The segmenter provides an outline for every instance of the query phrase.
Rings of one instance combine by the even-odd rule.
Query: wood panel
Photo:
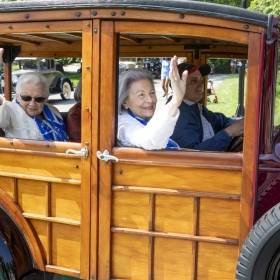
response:
[[[143,149],[129,148],[114,148],[113,155],[118,158],[120,163],[138,164],[139,161],[141,161],[141,165],[164,166],[177,167],[189,167],[202,169],[202,168],[218,170],[237,170],[241,171],[243,162],[243,155],[239,153],[238,154],[232,153],[211,152],[207,152],[188,149],[182,149],[179,151],[171,151],[165,150],[151,151],[147,151]],[[121,172],[121,168],[119,171]]]
[[[5,23],[0,23],[0,26],[1,32],[6,34],[21,33],[19,34],[28,33],[45,32],[49,33],[50,32],[70,32],[81,31],[82,29],[82,25],[83,21],[41,21],[39,22],[33,22],[21,23],[13,22],[9,24]],[[2,20],[2,16],[1,17],[1,22]],[[11,15],[11,13],[8,14]]]
[[[219,279],[228,280],[232,280],[235,278],[235,274],[236,264],[238,256],[238,246],[227,245],[208,243],[200,242],[198,245],[198,259],[197,276],[197,280],[215,280]]]
[[[66,155],[59,157],[58,155],[54,161],[53,157],[48,157],[45,155],[35,155],[30,151],[22,152],[19,157],[15,152],[11,157],[11,151],[2,151],[1,154],[0,170],[0,175],[6,175],[14,177],[19,177],[20,175],[39,180],[44,180],[54,178],[58,181],[64,180],[69,181],[73,180],[80,181],[80,157],[75,156],[70,157]]]
[[[106,150],[110,153],[114,145],[115,125],[115,94],[116,90],[115,86],[116,82],[116,52],[115,54],[117,38],[114,32],[114,23],[109,21],[101,23],[101,67],[100,100],[100,119],[99,142],[99,148],[102,153]],[[98,250],[99,254],[98,265],[98,279],[110,279],[111,255],[110,237],[111,221],[111,196],[112,174],[112,162],[99,161],[99,225]]]
[[[96,216],[97,209],[96,200],[92,201],[92,209],[91,206],[91,189],[90,185],[91,179],[91,165],[96,166],[96,161],[92,160],[93,156],[91,153],[96,154],[92,149],[93,145],[91,140],[93,131],[92,130],[92,95],[97,94],[92,91],[92,67],[94,69],[92,49],[93,25],[91,20],[83,21],[82,46],[82,57],[83,61],[82,78],[82,97],[81,118],[82,122],[81,147],[89,149],[89,157],[87,158],[81,157],[81,197],[80,195],[82,212],[81,213],[81,229],[80,252],[80,256],[81,272],[80,277],[85,279],[90,278],[90,261],[91,243],[90,239],[91,233],[91,212]],[[93,249],[93,255],[98,250],[95,246]]]
[[[259,63],[259,57],[263,55],[264,50],[261,50],[261,40],[266,40],[259,34],[250,33],[249,38],[248,58],[250,62],[250,68],[247,75],[246,98],[247,101],[245,106],[246,116],[244,124],[244,129],[246,132],[244,139],[243,150],[244,166],[242,176],[242,185],[241,193],[242,195],[241,202],[240,235],[240,246],[242,245],[253,223],[254,212],[253,201],[255,194],[257,174],[258,156],[259,151],[260,115],[256,115],[256,112],[260,112],[261,92],[261,80],[256,79],[256,77],[260,77],[263,70],[263,65]]]
[[[78,9],[72,10],[74,9],[65,10],[67,9],[63,9],[61,10],[57,10],[31,11],[17,12],[1,13],[1,21],[4,22],[19,22],[40,21],[45,21],[62,20],[66,20],[73,19],[71,20],[89,18],[90,16],[90,11],[87,9]],[[28,17],[25,16],[28,15]]]
[[[199,235],[216,237],[234,239],[238,239],[240,230],[238,226],[240,217],[240,201],[234,200],[221,199],[209,198],[201,198],[199,208],[199,222],[198,231]]]
[[[164,238],[155,238],[154,259],[154,277],[153,279],[157,280],[166,279],[183,280],[187,280],[191,279],[192,269],[191,262],[192,264],[192,242],[188,241],[176,240],[168,240],[168,241]]]
[[[89,85],[92,91],[91,98],[91,111],[90,109],[91,120],[89,120],[91,124],[91,151],[90,172],[91,176],[90,187],[90,196],[91,202],[90,213],[91,217],[90,224],[90,269],[90,278],[97,278],[98,258],[98,184],[99,164],[97,156],[96,158],[96,153],[99,147],[99,115],[100,109],[99,104],[100,82],[100,75],[101,77],[100,68],[100,42],[101,32],[92,32],[92,38],[91,36],[92,44],[91,58],[92,62],[92,71],[86,74],[91,76],[91,85]],[[96,19],[92,21],[92,30],[100,31],[100,21]],[[82,47],[86,50],[88,49],[87,40]]]
[[[4,191],[9,195],[12,197],[14,196],[14,178],[6,177],[4,177],[0,176],[0,188]]]
[[[147,194],[126,193],[114,192],[112,199],[112,209],[113,207],[112,216],[112,226],[119,227],[133,228],[149,230],[149,195]]]
[[[141,279],[145,280],[148,279],[148,252],[149,238],[144,236],[135,238],[135,236],[130,236],[119,234],[112,234],[112,263],[111,278],[116,279]]]
[[[18,179],[18,204],[23,210],[25,212],[44,215],[46,214],[46,182],[35,181],[22,179]]]
[[[162,34],[176,36],[181,36],[186,35],[200,38],[203,37],[210,39],[226,40],[240,43],[247,44],[248,42],[248,31],[239,31],[218,27],[212,27],[187,24],[161,23],[161,24],[153,22],[130,22],[116,22],[115,27],[115,31],[118,33],[124,33],[128,32],[131,34],[135,33],[140,34]]]
[[[123,164],[114,164],[113,175],[113,184],[117,185],[132,186],[141,186],[159,188],[165,188],[169,189],[171,188],[181,190],[188,190],[204,192],[212,192],[230,194],[240,194],[241,178],[241,171],[216,170],[218,171],[195,168],[172,167],[160,166],[147,166]]]
[[[193,234],[194,214],[193,210],[194,208],[194,199],[191,197],[182,197],[170,196],[156,195],[155,210],[155,228],[154,226],[155,231],[164,232],[173,232],[187,234]]]
[[[55,217],[59,217],[67,219],[80,220],[81,218],[81,190],[79,186],[73,185],[61,184],[55,183],[51,183],[51,199],[50,197],[51,204],[50,209],[51,211],[50,216]]]
[[[23,153],[30,154],[39,154],[39,151],[43,152],[42,154],[44,155],[55,156],[55,157],[60,153],[65,155],[67,149],[72,149],[76,150],[81,149],[81,144],[79,143],[64,142],[37,140],[33,140],[15,139],[0,137],[0,151],[3,152],[7,151],[11,151],[11,147],[13,150],[13,152]],[[69,155],[67,156],[73,157],[73,155]]]
[[[42,245],[42,246],[46,260],[46,264],[50,264],[50,260],[51,253],[49,245],[50,245],[49,235],[48,230],[48,226],[49,226],[47,222],[33,219],[30,220],[39,238]]]
[[[52,240],[51,244],[52,244],[51,250],[52,254],[52,264],[61,267],[75,269],[79,270],[80,266],[80,228],[72,226],[53,223],[52,226]]]
[[[127,19],[140,20],[157,21],[157,23],[162,21],[166,22],[166,21],[178,23],[189,23],[199,25],[203,22],[204,25],[212,26],[216,26],[240,30],[244,30],[244,23],[225,19],[214,18],[208,17],[206,22],[205,20],[205,16],[196,15],[182,14],[184,17],[180,17],[181,12],[170,12],[172,11],[165,12],[149,11],[149,13],[142,11],[144,10],[120,9],[113,9],[114,15],[111,14],[112,10],[108,9],[94,9],[98,14],[93,17],[101,18],[122,19],[120,20]],[[254,25],[249,25],[250,30],[253,32],[264,32],[264,28]],[[125,12],[125,15],[122,13]]]

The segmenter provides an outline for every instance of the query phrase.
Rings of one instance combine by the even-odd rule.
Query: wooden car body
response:
[[[4,3],[0,4],[0,45],[11,51],[16,47],[20,47],[19,57],[82,57],[82,143],[38,141],[0,137],[0,205],[10,223],[14,223],[25,240],[34,269],[84,279],[184,279],[201,280],[234,279],[237,260],[240,248],[256,218],[258,182],[266,171],[279,174],[280,161],[274,149],[277,138],[273,131],[273,115],[275,95],[277,50],[277,26],[279,18],[236,8],[192,1],[107,1],[103,0],[57,1],[47,1]],[[171,151],[148,151],[137,148],[117,147],[116,135],[117,119],[117,82],[120,57],[171,57],[175,54],[195,64],[207,63],[209,57],[248,59],[246,92],[244,145],[242,153],[211,152],[191,150]],[[102,161],[95,156],[99,150],[102,154],[106,151],[119,160]],[[14,259],[11,234],[3,227],[1,234],[8,242]],[[65,153],[69,149],[79,151],[84,148],[88,150],[88,157]],[[11,66],[7,60],[5,66],[5,85],[9,84]],[[27,272],[18,265],[16,278]],[[11,89],[5,87],[5,98],[11,98]]]

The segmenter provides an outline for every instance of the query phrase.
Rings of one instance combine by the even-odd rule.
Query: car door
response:
[[[21,44],[20,56],[49,57],[77,57],[81,56],[84,62],[83,66],[82,129],[82,143],[41,141],[31,140],[0,138],[0,177],[1,199],[8,205],[5,209],[21,231],[27,241],[36,268],[44,271],[56,273],[89,280],[90,261],[90,254],[96,255],[96,243],[90,242],[90,236],[96,235],[97,225],[97,160],[95,155],[97,146],[98,113],[97,106],[99,64],[98,55],[93,56],[92,49],[98,51],[99,40],[98,36],[93,37],[93,28],[94,23],[90,20],[54,21],[58,16],[61,20],[61,11],[52,11],[52,21],[43,22],[11,23],[12,29],[6,30],[7,35],[16,37],[29,36],[28,42],[18,39]],[[49,48],[48,39],[55,42],[55,37],[64,34],[64,38],[69,33],[75,34],[67,37],[73,41],[58,40],[53,48]],[[42,16],[43,12],[37,12]]]
[[[118,55],[128,52],[133,56],[144,57],[148,48],[151,55],[156,57],[161,53],[165,56],[187,56],[187,51],[175,46],[146,46],[144,38],[136,48],[134,56],[129,50],[129,46],[122,46],[119,42],[121,37],[139,38],[144,35],[166,38],[173,36],[177,38],[181,36],[240,42],[248,44],[250,61],[254,65],[248,78],[250,89],[247,93],[247,98],[252,99],[258,83],[252,79],[258,70],[257,63],[260,50],[254,43],[260,42],[259,34],[248,34],[241,27],[234,31],[224,28],[222,22],[210,22],[218,28],[199,25],[193,25],[189,22],[182,24],[150,21],[145,17],[146,21],[107,21],[101,23],[101,45],[100,124],[100,150],[101,156],[99,174],[99,265],[98,274],[100,279],[118,278],[127,279],[233,279],[239,247],[248,232],[250,221],[250,194],[249,190],[254,183],[254,175],[252,162],[256,161],[257,140],[250,131],[258,128],[258,122],[248,110],[246,121],[248,132],[245,137],[244,152],[240,154],[232,153],[191,151],[147,151],[136,148],[117,147],[116,142],[117,117],[116,112],[117,88],[117,67]],[[201,57],[197,63],[206,62],[206,57]],[[257,101],[253,101],[250,108],[257,107]],[[250,51],[254,47],[254,55]],[[246,161],[246,169],[242,168]]]

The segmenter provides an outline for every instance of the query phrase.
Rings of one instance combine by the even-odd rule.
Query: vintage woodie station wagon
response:
[[[39,141],[0,137],[0,279],[138,279],[216,280],[235,279],[280,279],[280,209],[277,205],[280,201],[280,125],[279,105],[276,93],[277,62],[280,18],[239,8],[185,0],[76,0],[0,3],[0,47],[4,47],[5,98],[11,100],[11,64],[16,57],[35,57],[54,58],[73,57],[82,59],[82,143]],[[216,58],[248,60],[247,75],[240,75],[240,86],[244,85],[243,101],[238,104],[245,109],[245,128],[242,152],[212,152],[184,149],[177,151],[158,150],[148,151],[138,148],[118,147],[116,139],[119,58],[146,58],[171,57],[175,55],[197,65]]]

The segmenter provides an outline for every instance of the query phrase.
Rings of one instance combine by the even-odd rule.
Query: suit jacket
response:
[[[202,142],[203,138],[203,130],[202,123],[199,110],[198,103],[194,103],[192,106],[188,105],[184,102],[182,102],[179,108],[180,112],[180,115],[175,127],[173,134],[171,137],[182,148],[186,148],[199,150],[216,151],[221,151],[229,144],[232,139],[227,133],[224,129],[233,123],[235,121],[227,117],[221,113],[214,113],[210,111],[204,106],[202,112],[204,116],[212,126],[215,134],[213,137]]]

